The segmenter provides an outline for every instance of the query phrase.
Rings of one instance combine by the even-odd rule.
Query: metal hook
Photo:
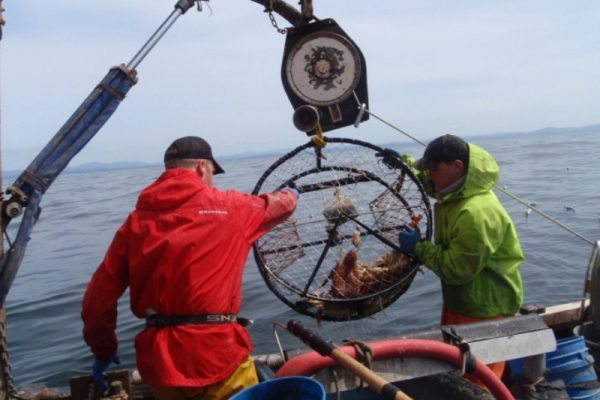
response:
[[[197,4],[197,11],[201,12],[203,11],[202,4],[203,1],[207,3],[206,5],[209,10],[210,10],[210,17],[213,14],[212,9],[209,4],[209,0],[196,0]]]
[[[366,110],[366,105],[367,104],[363,103],[359,106],[359,112],[355,120],[354,125],[355,128],[358,128],[361,122],[363,115]]]

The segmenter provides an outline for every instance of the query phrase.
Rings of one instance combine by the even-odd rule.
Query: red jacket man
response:
[[[245,329],[234,320],[241,307],[242,277],[248,254],[253,242],[292,214],[296,206],[298,194],[294,189],[254,196],[235,191],[220,191],[212,186],[213,174],[225,172],[213,158],[209,144],[199,137],[185,137],[174,141],[165,153],[165,172],[153,183],[141,192],[135,209],[116,233],[103,261],[94,274],[85,292],[82,313],[84,338],[96,357],[94,368],[96,379],[103,387],[101,374],[112,361],[117,362],[118,341],[115,333],[118,299],[129,286],[131,311],[138,317],[147,319],[147,327],[137,335],[135,342],[138,368],[145,382],[155,387],[157,398],[177,399],[181,390],[205,396],[207,390],[222,393],[227,397],[246,386],[256,383],[256,374],[249,358],[252,348],[252,341]]]

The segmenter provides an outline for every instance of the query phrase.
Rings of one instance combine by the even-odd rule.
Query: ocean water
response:
[[[138,192],[161,173],[160,166],[136,169],[81,173],[65,173],[58,178],[43,199],[41,217],[33,233],[26,256],[7,299],[9,345],[12,370],[18,386],[39,382],[55,387],[68,387],[69,377],[88,373],[93,359],[81,336],[80,306],[84,288],[95,269],[102,259],[115,231],[135,204]],[[583,239],[534,212],[527,214],[525,206],[498,191],[498,195],[515,221],[526,256],[522,269],[527,302],[547,305],[581,300],[591,242],[600,239],[600,192],[597,166],[600,152],[600,132],[575,132],[570,134],[535,134],[504,136],[485,136],[469,139],[490,151],[497,158],[502,170],[500,187],[524,200],[532,202],[553,220],[577,232]],[[364,320],[348,322],[324,322],[319,327],[313,319],[297,314],[271,293],[261,278],[251,252],[244,278],[244,305],[241,315],[255,320],[249,331],[255,341],[255,354],[277,352],[273,326],[293,318],[299,319],[322,336],[337,343],[348,337],[369,340],[429,329],[437,325],[441,303],[440,286],[436,276],[425,269],[417,275],[409,290],[387,309]],[[223,189],[233,188],[250,193],[262,174],[279,156],[257,158],[222,162],[227,173],[216,178],[215,185]],[[123,368],[135,369],[134,336],[143,326],[143,321],[133,318],[128,309],[128,299],[125,295],[119,304],[118,334]],[[276,329],[284,348],[306,348],[301,342],[284,331]],[[403,153],[420,155],[423,147],[411,143],[392,147]],[[18,224],[13,221],[12,233]]]

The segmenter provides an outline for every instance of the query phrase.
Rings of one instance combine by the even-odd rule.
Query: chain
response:
[[[277,32],[281,34],[285,34],[287,33],[287,29],[283,29],[279,27],[275,18],[272,11],[268,11],[268,15],[272,25],[277,31]]]
[[[286,34],[287,33],[287,29],[283,29],[279,27],[277,22],[273,13],[273,1],[271,0],[267,0],[264,11],[268,13],[268,16],[271,22],[272,26],[276,29],[278,33],[282,34]]]

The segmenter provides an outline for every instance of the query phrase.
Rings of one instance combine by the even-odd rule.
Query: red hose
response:
[[[378,360],[382,359],[414,356],[438,359],[446,362],[458,368],[462,367],[463,355],[458,347],[434,340],[410,339],[399,339],[368,343],[373,352],[373,359]],[[336,365],[336,361],[329,357],[322,356],[316,352],[309,352],[296,357],[288,361],[276,372],[275,377],[309,375],[321,369]],[[475,370],[470,372],[485,384],[496,398],[500,400],[514,400],[513,396],[499,378],[483,363],[477,360]],[[354,347],[348,346],[339,347],[347,354],[356,359],[356,353]]]

